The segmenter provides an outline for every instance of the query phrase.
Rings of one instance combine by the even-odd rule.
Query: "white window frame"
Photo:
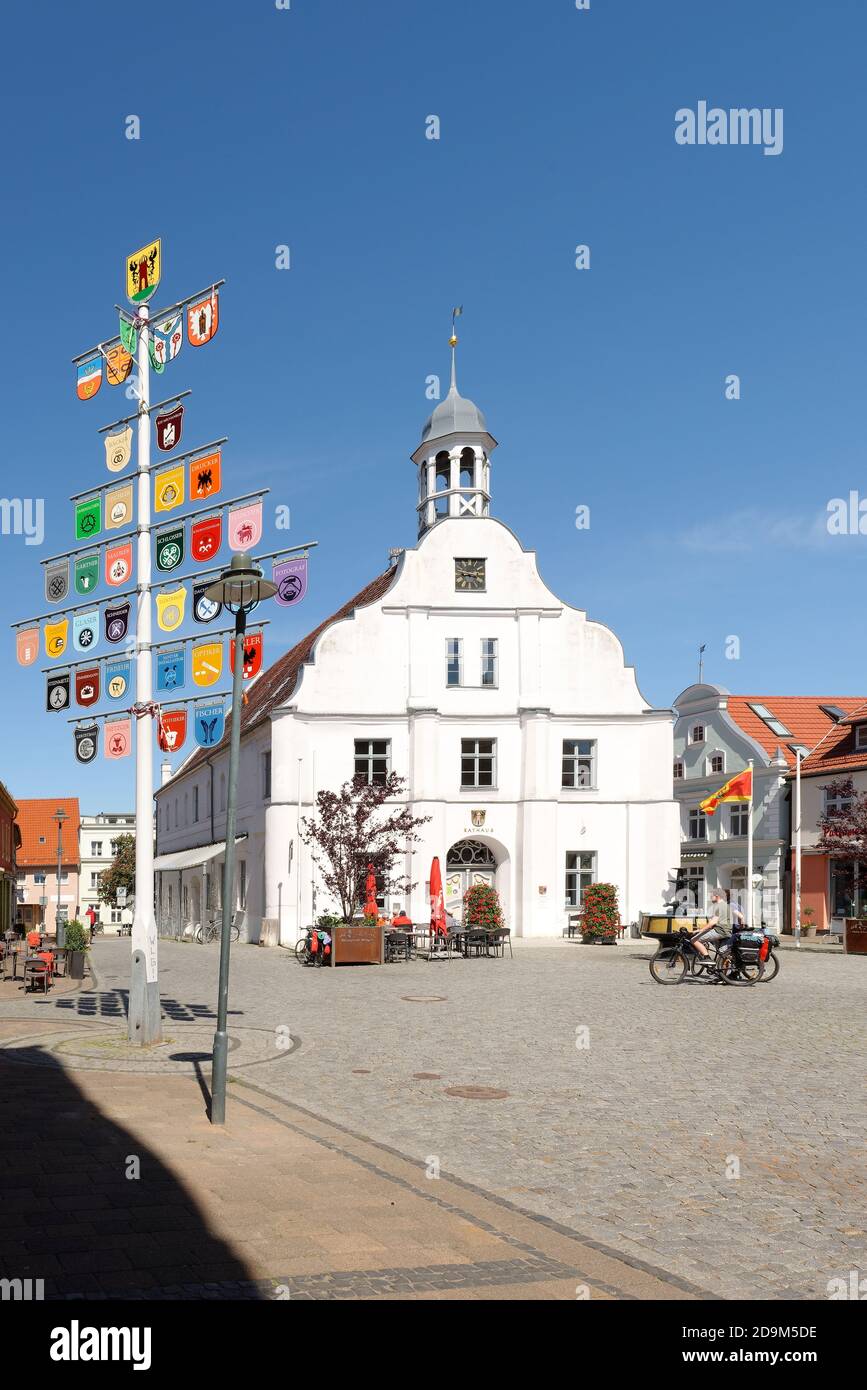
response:
[[[460,788],[465,791],[490,791],[497,789],[497,738],[462,738],[460,753]],[[480,763],[482,759],[491,761],[491,783],[481,783],[479,779],[480,773]],[[464,782],[464,761],[471,761],[473,765],[473,782]],[[490,745],[490,752],[482,752],[480,748],[481,744]]]
[[[706,813],[702,812],[699,807],[689,807],[687,813],[687,837],[689,841],[705,841],[709,838],[707,832],[707,818]],[[703,830],[703,834],[692,834],[692,826],[694,817],[695,818],[697,830]]]
[[[728,806],[729,815],[726,829],[729,838],[744,838],[748,835],[749,815],[749,802],[736,802]],[[735,829],[736,819],[739,828]]]
[[[597,788],[597,739],[564,738],[562,742],[561,753],[561,790],[592,790]],[[588,780],[582,780],[578,767],[589,762]],[[583,745],[589,745],[589,752],[580,752],[575,748],[570,752],[566,751],[568,745]],[[573,782],[569,783],[565,780],[567,774],[566,765],[571,761]]]
[[[685,767],[682,759],[675,759],[673,765],[673,780],[683,780],[685,773]]]
[[[838,813],[848,808],[852,803],[854,799],[854,795],[830,797],[828,793],[828,787],[822,788],[823,796],[823,808],[825,814],[831,814]]]
[[[705,724],[696,724],[690,727],[689,744],[699,744],[705,742],[706,731]]]
[[[567,851],[565,858],[564,905],[567,910],[576,911],[581,909],[584,889],[597,881],[597,853],[593,851]],[[584,864],[584,860],[590,860],[589,867]]]
[[[446,638],[446,687],[451,689],[463,687],[463,638]],[[457,680],[452,679],[453,672],[457,674]]]
[[[480,686],[484,689],[497,689],[499,682],[499,669],[498,638],[482,638],[481,642],[480,657]],[[488,669],[492,675],[490,680],[485,679]],[[486,652],[486,647],[491,649]],[[485,665],[490,662],[490,666]]]
[[[687,864],[681,866],[681,891],[687,892],[690,908],[698,913],[703,913],[705,909],[707,888],[704,865]]]
[[[99,858],[103,857],[103,841],[91,841],[91,857],[95,858]]]
[[[716,776],[725,775],[726,771],[726,756],[724,750],[715,749],[706,757],[706,775],[711,776]],[[722,766],[716,769],[712,766],[715,758],[721,759]]]
[[[354,776],[365,775],[368,785],[382,785],[381,781],[375,783],[374,778],[380,776],[388,777],[392,769],[392,742],[390,738],[362,738],[354,740]],[[374,771],[374,764],[384,759],[385,763],[384,773]],[[385,753],[373,752],[374,745],[385,745]],[[366,770],[358,766],[361,761],[367,764]],[[359,751],[362,745],[366,746],[366,751]]]

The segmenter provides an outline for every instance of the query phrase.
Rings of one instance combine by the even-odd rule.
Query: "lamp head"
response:
[[[262,572],[256,567],[247,553],[241,552],[233,556],[230,566],[205,592],[208,598],[223,605],[227,610],[234,613],[251,611],[262,600],[272,597],[277,591],[276,585],[264,578]]]

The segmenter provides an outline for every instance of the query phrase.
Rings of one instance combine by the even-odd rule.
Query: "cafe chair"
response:
[[[36,960],[27,960],[24,965],[23,986],[25,993],[36,989],[41,986],[46,995],[50,986],[51,969],[49,964],[41,958]]]

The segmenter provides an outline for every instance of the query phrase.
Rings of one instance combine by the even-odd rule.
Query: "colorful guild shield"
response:
[[[191,499],[204,500],[218,493],[221,487],[221,450],[193,460],[189,464],[189,487]]]
[[[155,482],[155,511],[169,511],[182,504],[184,500],[184,468],[182,464],[164,470],[156,475]]]
[[[128,756],[132,750],[132,722],[130,717],[114,719],[106,719],[104,730],[104,754],[107,759],[118,759]]]
[[[187,728],[187,713],[186,709],[168,711],[160,715],[158,722],[158,741],[161,751],[172,753],[178,751],[185,743]]]
[[[44,631],[44,637],[46,654],[52,659],[56,659],[63,655],[66,650],[68,638],[68,619],[64,618],[53,624],[46,623]]]
[[[78,365],[77,372],[77,394],[79,399],[87,400],[93,397],[99,390],[102,383],[103,373],[102,357],[97,355],[83,363]]]
[[[217,332],[219,320],[219,293],[215,288],[205,297],[188,306],[187,311],[187,328],[189,341],[192,346],[200,346],[210,341]]]
[[[210,585],[209,580],[193,586],[193,619],[200,624],[206,624],[215,620],[222,610],[222,603],[209,598],[206,592]]]
[[[157,370],[162,370],[167,362],[174,359],[179,354],[183,340],[183,334],[182,313],[177,314],[163,320],[159,323],[153,325],[151,344],[151,360],[160,364]]]
[[[125,697],[129,690],[131,679],[131,661],[127,659],[118,661],[106,662],[104,672],[106,693],[110,699],[119,700]]]
[[[75,533],[76,539],[88,540],[100,533],[102,525],[101,497],[97,496],[75,503]]]
[[[157,354],[155,342],[152,338],[148,343],[148,349],[150,364],[153,371],[158,375],[163,373],[165,369],[165,361]]]
[[[133,488],[132,481],[105,492],[105,529],[119,529],[131,522],[133,514]]]
[[[16,631],[16,655],[18,664],[25,667],[34,663],[37,657],[39,649],[39,627],[24,628]]]
[[[85,707],[92,705],[100,699],[100,670],[99,665],[75,671],[75,694],[77,705]]]
[[[136,304],[145,303],[151,298],[159,284],[161,276],[161,240],[157,239],[143,247],[127,258],[126,267],[126,293],[129,301]]]
[[[191,527],[190,537],[192,558],[197,562],[206,562],[212,559],[220,549],[222,541],[222,519],[221,514],[195,521]]]
[[[165,573],[174,570],[183,562],[185,546],[185,532],[183,524],[160,531],[156,535],[155,553],[157,568]]]
[[[194,711],[194,734],[196,743],[201,747],[214,747],[222,740],[225,728],[225,714],[223,704],[218,702],[209,703],[196,705]]]
[[[257,545],[262,536],[263,514],[262,502],[258,501],[249,505],[231,510],[228,515],[228,546],[234,551],[243,551]]]
[[[308,561],[306,557],[287,560],[275,561],[273,565],[272,582],[277,586],[276,602],[282,606],[292,606],[300,602],[306,595],[308,580]]]
[[[112,587],[120,587],[130,579],[132,572],[132,541],[127,541],[105,547],[105,582]]]
[[[221,676],[223,669],[223,642],[211,642],[193,646],[191,655],[192,659],[192,674],[194,683],[201,687],[207,687],[217,683]]]
[[[86,652],[93,649],[98,643],[99,623],[99,610],[95,608],[89,612],[73,614],[73,647],[80,652]]]
[[[95,723],[91,725],[77,727],[74,731],[76,759],[81,763],[90,763],[96,758],[98,750],[98,727]]]
[[[126,467],[131,458],[132,436],[131,426],[108,435],[105,440],[106,458],[107,469],[111,472],[120,472]]]
[[[167,593],[160,593],[156,594],[157,619],[159,627],[164,631],[174,631],[182,624],[184,617],[185,603],[187,591],[182,585]]]
[[[106,366],[106,380],[111,387],[123,384],[130,375],[133,364],[133,358],[120,342],[104,350]]]
[[[70,675],[68,671],[54,675],[48,675],[46,683],[46,711],[51,712],[57,712],[68,708],[70,700]]]
[[[69,592],[69,560],[67,556],[53,561],[45,565],[45,597],[48,602],[57,603],[66,598]]]
[[[119,334],[122,345],[127,352],[134,355],[137,349],[138,336],[136,324],[125,316],[124,312],[119,314]]]
[[[259,631],[254,633],[245,633],[243,641],[243,679],[250,679],[260,671],[262,663],[263,651],[263,633]],[[234,675],[235,653],[235,641],[231,638],[229,642],[230,656],[230,669]]]
[[[74,564],[74,586],[77,593],[82,594],[91,593],[98,583],[99,573],[99,554],[94,554],[76,557]]]
[[[181,441],[184,411],[183,403],[179,403],[170,410],[157,415],[155,421],[156,438],[159,449],[163,451],[172,451]]]
[[[125,640],[128,631],[130,611],[130,605],[128,601],[122,604],[108,607],[104,610],[105,635],[107,641],[113,644],[117,644]]]
[[[186,682],[185,673],[185,649],[181,647],[170,651],[157,651],[157,690],[162,692],[175,690],[184,686]]]

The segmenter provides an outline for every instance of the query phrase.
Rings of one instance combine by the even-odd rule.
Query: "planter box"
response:
[[[332,943],[332,965],[370,963],[383,964],[384,956],[384,928],[353,924],[339,926],[331,929]]]
[[[78,979],[84,979],[85,951],[70,951],[67,957],[69,978]]]

